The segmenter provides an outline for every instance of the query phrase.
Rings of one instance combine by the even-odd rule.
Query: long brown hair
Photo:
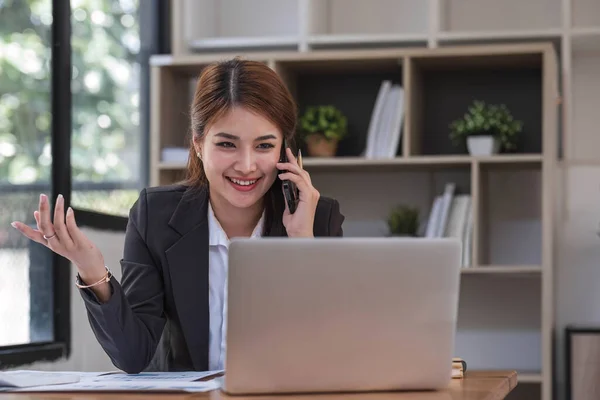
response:
[[[184,184],[196,188],[207,188],[208,184],[201,159],[197,156],[194,144],[202,139],[210,125],[235,106],[243,107],[268,119],[280,130],[289,147],[295,150],[294,136],[297,124],[297,107],[291,94],[277,73],[264,63],[235,57],[236,58],[214,63],[204,68],[199,76],[190,110],[190,151]],[[273,222],[280,222],[285,205],[281,191],[281,181],[277,178],[265,197],[265,230],[262,234],[268,234]]]

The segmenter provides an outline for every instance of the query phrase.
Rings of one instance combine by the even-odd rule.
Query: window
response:
[[[39,360],[50,360],[70,355],[70,294],[73,283],[68,262],[44,247],[26,238],[9,225],[15,219],[36,227],[33,211],[37,209],[40,193],[46,193],[53,201],[60,192],[75,209],[79,224],[101,228],[122,227],[129,209],[148,180],[148,128],[149,58],[151,54],[168,52],[169,34],[165,35],[168,24],[170,2],[158,0],[60,0],[0,0],[0,264],[3,268],[0,283],[0,360],[0,369],[17,366]],[[106,214],[119,217],[116,225]],[[56,46],[51,43],[69,43]]]
[[[139,0],[71,0],[72,24],[72,94],[73,98],[71,159],[73,183],[73,207],[119,216],[127,216],[130,208],[144,185],[145,176],[142,172],[145,161],[144,140],[140,126],[140,49]]]
[[[42,245],[32,242],[10,226],[11,221],[18,220],[36,226],[33,211],[38,209],[39,193],[52,194],[51,174],[52,170],[51,127],[52,123],[51,94],[51,40],[52,6],[51,0],[25,1],[5,1],[0,1],[0,205],[0,262],[4,274],[0,282],[0,321],[11,321],[0,325],[0,346],[14,346],[32,343],[54,341],[52,274],[52,254]],[[31,282],[40,282],[35,296],[31,296],[30,286]]]

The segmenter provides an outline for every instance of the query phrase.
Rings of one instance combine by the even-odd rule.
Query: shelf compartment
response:
[[[530,0],[526,1],[516,0],[438,0],[440,4],[440,21],[441,31],[446,32],[518,31],[537,30],[544,30],[554,28],[561,28],[562,24],[561,15],[562,0]]]
[[[455,351],[455,355],[466,360],[469,370],[517,370],[537,373],[542,370],[541,313],[541,293],[542,279],[524,279],[520,276],[503,276],[503,279],[461,279]]]
[[[572,49],[573,56],[590,55],[600,55],[600,27],[595,27],[593,28],[576,28],[571,31]]]
[[[178,148],[187,148],[189,144],[188,128],[189,124],[187,117],[190,103],[191,79],[188,75],[181,74],[169,68],[163,67],[151,67],[151,84],[152,88],[151,101],[151,106],[154,111],[151,116],[150,129],[150,158],[152,166],[159,166],[162,159],[162,150],[167,147]],[[151,171],[150,181],[152,185],[168,181],[160,168],[153,167]]]
[[[516,153],[541,153],[542,149],[542,70],[542,53],[527,53],[508,55],[502,53],[468,57],[448,53],[448,57],[410,57],[405,68],[410,69],[409,80],[406,84],[410,100],[410,109],[407,113],[406,131],[408,155],[461,154],[467,154],[466,144],[454,146],[449,136],[451,122],[462,117],[475,100],[482,100],[489,104],[505,104],[515,118],[523,121],[524,127],[517,145]]]
[[[587,28],[591,27],[600,28],[600,3],[596,0],[571,0],[572,8],[572,23],[574,28]]]
[[[328,41],[331,45],[337,41],[341,43],[358,38],[362,40],[371,41],[379,39],[392,38],[400,39],[404,37],[408,38],[418,36],[426,37],[428,30],[428,1],[418,0],[310,0],[308,14],[308,31],[311,43]]]
[[[184,0],[184,9],[185,32],[184,37],[190,50],[195,51],[248,47],[298,47],[300,32],[300,0]]]
[[[499,164],[480,164],[475,175],[478,182],[475,182],[477,203],[474,233],[475,253],[474,257],[479,265],[502,265],[518,267],[524,265],[541,265],[542,239],[542,224],[541,220],[542,198],[542,170],[541,165],[522,165],[517,168],[499,168]]]
[[[393,53],[379,57],[358,60],[339,58],[317,58],[310,60],[280,60],[275,63],[275,69],[284,80],[298,105],[299,116],[301,116],[309,106],[318,105],[334,105],[347,117],[348,135],[339,143],[336,156],[349,156],[358,157],[362,155],[366,148],[367,138],[371,116],[382,81],[389,80],[393,83],[402,85],[403,79],[403,57],[397,57]],[[299,143],[305,157],[310,156],[303,144]],[[402,146],[400,142],[397,153],[401,155]]]
[[[404,204],[414,206],[420,210],[420,219],[423,230],[430,212],[434,197],[443,191],[446,182],[455,182],[457,186],[457,192],[467,194],[471,192],[470,164],[449,166],[445,165],[438,165],[436,169],[430,166],[424,169],[389,169],[385,168],[357,169],[351,173],[341,174],[337,171],[329,169],[309,169],[313,185],[319,189],[321,195],[337,198],[340,203],[342,212],[346,218],[344,225],[344,236],[355,236],[378,237],[387,236],[389,233],[386,221],[390,211],[395,205]],[[368,197],[356,195],[357,193],[369,193]]]

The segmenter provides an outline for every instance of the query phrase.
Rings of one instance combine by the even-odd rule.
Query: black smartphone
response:
[[[296,185],[292,181],[288,180],[282,180],[282,186],[284,197],[288,207],[290,213],[294,213],[297,207],[299,199],[299,193]],[[287,143],[284,138],[282,146],[280,157],[280,162],[287,163],[288,159],[286,153]],[[282,172],[288,172],[286,171],[279,171]]]

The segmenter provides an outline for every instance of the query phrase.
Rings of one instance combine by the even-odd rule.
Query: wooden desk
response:
[[[119,399],[134,400],[157,399],[155,400],[186,399],[219,400],[343,400],[386,400],[502,400],[517,386],[517,374],[513,371],[494,371],[490,372],[468,371],[464,379],[453,379],[448,389],[444,391],[434,392],[393,392],[307,395],[261,396],[227,396],[219,391],[191,394],[157,394],[141,393],[137,394],[115,393],[108,394],[104,393],[42,393],[0,394],[0,400],[93,400],[115,400]]]

